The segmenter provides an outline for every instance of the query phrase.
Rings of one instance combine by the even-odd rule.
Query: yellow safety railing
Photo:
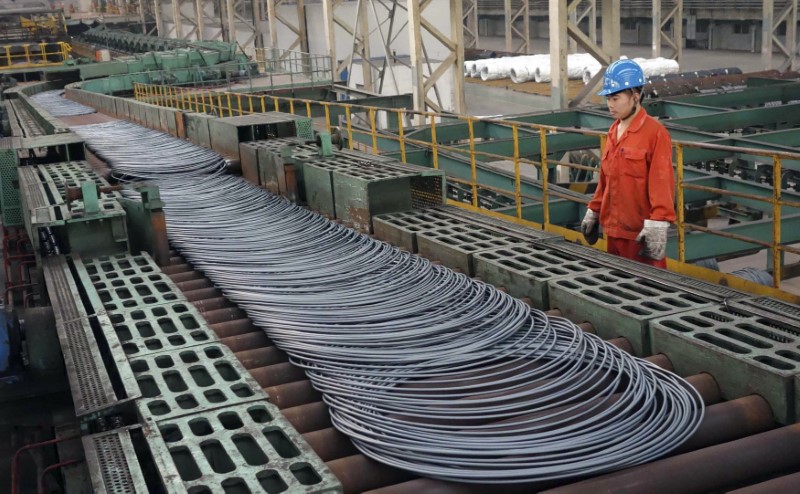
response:
[[[62,42],[56,42],[52,43],[29,43],[0,45],[0,70],[14,70],[24,68],[61,65],[67,60],[71,51],[71,47],[68,43]]]
[[[382,151],[400,152],[401,161],[407,162],[409,144],[431,151],[433,168],[439,169],[439,157],[442,152],[465,156],[470,162],[470,180],[447,176],[448,181],[471,191],[471,204],[450,200],[452,205],[559,234],[569,240],[587,244],[579,232],[551,223],[549,203],[554,197],[587,205],[586,200],[548,188],[547,136],[556,133],[570,133],[596,137],[600,150],[605,146],[606,132],[584,129],[566,128],[529,123],[360,105],[345,101],[319,101],[268,95],[245,94],[180,87],[134,83],[134,96],[137,101],[194,112],[209,113],[224,117],[271,111],[283,111],[313,117],[315,108],[324,110],[326,130],[331,131],[331,116],[336,111],[344,113],[342,132],[347,138],[349,148],[377,154]],[[800,202],[783,200],[781,196],[780,179],[783,160],[800,160],[800,153],[781,152],[701,143],[675,141],[673,145],[677,172],[677,201],[678,259],[668,259],[669,270],[759,294],[770,295],[800,304],[800,297],[780,290],[782,271],[782,252],[800,254],[800,249],[781,244],[781,207],[800,208]],[[684,150],[688,148],[700,149],[767,157],[772,160],[774,183],[773,194],[769,197],[688,183],[684,180]],[[721,196],[739,197],[771,204],[774,223],[771,242],[758,239],[690,224],[685,221],[684,194],[686,190],[702,191]],[[770,249],[773,268],[773,287],[767,287],[733,276],[686,263],[686,232],[696,231],[745,242]],[[477,150],[475,145],[481,140],[475,136],[475,126],[484,123],[499,124],[509,129],[513,147],[514,186],[511,190],[478,183],[478,160],[492,161],[509,160],[509,156]],[[437,142],[437,128],[443,121],[466,123],[468,132],[468,149]],[[487,191],[513,198],[516,209],[515,217],[479,207],[479,191]],[[537,171],[536,178],[542,189],[541,198],[524,194],[520,191],[524,165]],[[522,137],[539,137],[541,162],[524,158],[519,150]],[[406,127],[412,121],[427,123],[430,134],[430,140],[409,137]],[[543,222],[539,223],[522,218],[525,204],[542,204]],[[597,168],[580,164],[559,162],[557,166],[597,173]],[[380,131],[377,121],[395,126],[396,132],[388,133]],[[380,140],[393,142],[394,148],[380,150]],[[370,146],[356,142],[355,137],[360,135]],[[601,239],[595,246],[605,250],[605,242]],[[362,125],[354,123],[360,117]]]

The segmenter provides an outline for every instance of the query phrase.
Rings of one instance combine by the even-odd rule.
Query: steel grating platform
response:
[[[140,395],[133,384],[133,374],[121,350],[109,321],[102,316],[98,317],[93,315],[94,321],[90,321],[90,317],[78,303],[80,299],[75,296],[80,292],[74,281],[66,258],[62,256],[52,256],[43,260],[44,276],[55,315],[58,332],[74,402],[76,414],[79,417],[108,408],[120,406]],[[110,375],[102,356],[104,354],[109,355],[110,360],[114,362],[116,376]]]
[[[341,484],[301,436],[282,416],[276,407],[265,400],[223,408],[207,413],[162,420],[147,424],[147,442],[156,459],[162,477],[180,479],[184,488],[191,492],[227,493],[231,492],[302,493],[316,494],[342,492]]]
[[[132,357],[130,362],[142,395],[138,403],[141,416],[162,420],[203,412],[235,404],[266,399],[267,395],[226,346],[218,342],[204,345],[191,347],[176,351],[169,351]]]
[[[737,397],[753,393],[759,394],[769,402],[778,422],[789,423],[797,419],[797,402],[800,396],[795,390],[795,382],[800,373],[800,327],[782,318],[769,317],[730,306],[714,306],[650,320],[650,330],[653,352],[669,354],[677,373],[690,373],[707,372],[715,376],[725,398]]]
[[[175,285],[167,276],[162,273],[149,254],[143,252],[137,255],[124,253],[83,260],[75,264],[81,280],[85,286],[91,286],[95,289],[88,291],[91,305],[95,311],[105,310],[110,313],[151,305],[170,304],[184,299]]]
[[[214,342],[217,338],[202,317],[192,305],[184,301],[153,305],[110,313],[109,318],[125,353],[129,358],[172,350],[176,351],[187,347]]]
[[[131,436],[131,429],[141,431],[141,426],[134,426],[82,437],[84,452],[92,483],[93,492],[104,494],[144,494],[150,492],[145,475],[140,466]],[[171,487],[168,492],[174,492]]]
[[[497,287],[504,287],[513,297],[530,299],[532,306],[544,310],[551,308],[548,289],[548,281],[560,279],[571,279],[578,275],[585,274],[604,269],[602,265],[590,261],[579,259],[552,248],[547,244],[518,244],[473,254],[473,263],[475,270],[475,276]]]
[[[605,339],[624,337],[629,340],[636,356],[647,356],[653,354],[650,339],[648,321],[669,314],[684,312],[711,305],[712,301],[689,292],[658,283],[650,279],[617,270],[599,270],[569,278],[557,279],[548,281],[549,298],[551,307],[560,309],[566,317],[576,322],[588,321],[592,323],[598,335]]]

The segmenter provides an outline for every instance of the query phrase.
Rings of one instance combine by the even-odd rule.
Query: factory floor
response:
[[[551,102],[549,97],[510,90],[506,88],[466,82],[465,87],[468,114],[475,116],[509,115],[551,110]],[[744,72],[753,72],[763,70],[760,52],[684,49],[681,71],[688,71],[724,67],[738,67]],[[755,254],[720,262],[720,270],[728,273],[748,267],[767,269],[769,253],[765,250]],[[622,54],[629,57],[651,57],[651,51],[649,46],[622,45]],[[504,37],[481,37],[479,47],[488,50],[505,50]],[[782,281],[782,289],[792,293],[800,294],[800,276]],[[532,42],[532,54],[546,53],[548,49],[548,40],[535,38]],[[785,254],[784,266],[800,262],[800,256],[792,254]],[[665,47],[662,52],[662,56],[669,54],[670,50]],[[781,59],[776,56],[774,65],[780,65]],[[504,168],[502,163],[498,163],[498,167]]]

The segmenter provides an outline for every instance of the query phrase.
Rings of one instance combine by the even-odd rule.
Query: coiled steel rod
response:
[[[489,286],[331,222],[222,171],[221,157],[181,141],[124,122],[80,127],[78,131],[120,175],[154,181],[165,200],[170,241],[231,300],[237,303],[308,376],[329,406],[333,425],[351,438],[357,449],[378,461],[430,477],[467,482],[504,484],[575,477],[611,471],[650,461],[676,448],[695,432],[704,414],[701,396],[682,379],[580,330],[567,319],[550,317]]]
[[[76,116],[94,113],[97,111],[94,108],[66,99],[63,90],[53,90],[49,91],[44,91],[33,95],[29,98],[41,106],[54,117],[59,117]]]

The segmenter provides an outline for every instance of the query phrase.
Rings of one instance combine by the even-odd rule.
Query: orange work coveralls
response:
[[[617,131],[619,120],[614,122],[609,130],[607,142],[602,157],[599,182],[594,197],[587,207],[599,214],[599,220],[607,237],[608,252],[666,269],[666,259],[657,261],[637,255],[641,246],[635,241],[646,219],[671,222],[675,222],[674,195],[675,182],[673,173],[671,137],[665,127],[641,108],[621,138],[617,141]]]

